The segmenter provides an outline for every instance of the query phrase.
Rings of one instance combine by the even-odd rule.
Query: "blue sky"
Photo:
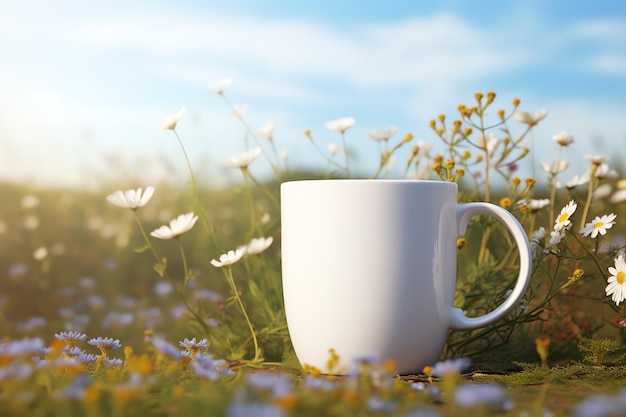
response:
[[[186,105],[187,111],[177,128],[199,176],[208,182],[222,183],[239,177],[222,166],[225,159],[244,150],[244,129],[222,100],[206,87],[227,76],[235,81],[225,94],[233,104],[248,104],[246,119],[254,129],[271,120],[275,123],[275,145],[290,152],[290,165],[323,169],[326,165],[312,150],[302,132],[310,128],[322,148],[341,139],[324,128],[325,122],[347,116],[356,118],[356,125],[347,132],[348,146],[355,152],[365,173],[375,170],[377,145],[367,138],[367,131],[396,125],[400,135],[409,131],[418,139],[437,144],[437,139],[428,127],[428,121],[442,112],[453,118],[458,104],[471,102],[475,91],[497,91],[500,105],[505,106],[515,97],[522,99],[521,110],[534,111],[546,108],[550,113],[535,131],[536,162],[551,160],[557,153],[551,135],[565,129],[577,140],[566,155],[572,163],[565,176],[582,173],[582,153],[608,154],[614,168],[624,164],[623,148],[626,138],[626,2],[601,0],[592,2],[550,1],[435,1],[305,1],[96,1],[63,0],[55,2],[25,0],[4,5],[0,20],[0,50],[4,51],[0,71],[0,179],[46,185],[97,186],[102,180],[133,177],[133,186],[148,185],[164,178],[185,178],[184,161],[171,132],[156,129],[165,117]],[[261,160],[252,167],[261,177],[268,172]]]

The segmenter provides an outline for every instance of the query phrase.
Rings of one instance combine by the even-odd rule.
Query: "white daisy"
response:
[[[183,106],[175,113],[171,115],[163,121],[160,127],[161,129],[170,130],[175,130],[177,125],[177,124],[183,116],[186,110],[187,109]]]
[[[145,189],[145,193],[141,188],[124,191],[118,190],[106,197],[107,200],[118,207],[127,208],[134,210],[145,205],[151,198],[155,190],[156,189],[150,186]]]
[[[153,237],[166,240],[176,238],[181,235],[190,230],[198,219],[198,217],[192,212],[185,214],[183,214],[174,219],[170,221],[169,225],[164,225],[150,233]]]
[[[258,129],[257,134],[260,137],[271,141],[273,138],[274,125],[272,121],[269,121],[264,124]]]
[[[105,349],[116,349],[122,347],[119,339],[108,338],[104,337],[96,337],[98,338],[93,338],[88,341],[88,344],[95,346],[102,350]]]
[[[594,173],[595,177],[599,179],[614,179],[619,178],[619,174],[616,171],[609,168],[608,164],[604,163],[601,163],[597,168]]]
[[[548,173],[552,175],[555,175],[565,170],[568,166],[568,162],[564,160],[559,160],[561,161],[552,161],[549,163],[544,162],[540,163],[541,168]]]
[[[204,338],[196,342],[196,338],[195,337],[190,340],[190,339],[186,338],[182,341],[178,342],[180,346],[185,348],[188,351],[195,352],[199,350],[203,350],[208,348],[208,343],[206,338]]]
[[[585,184],[590,181],[590,177],[589,173],[586,173],[582,175],[575,175],[568,181],[564,184],[557,182],[557,188],[562,188],[564,187],[570,190],[572,190],[577,187],[581,185]]]
[[[325,127],[329,130],[338,132],[343,133],[354,125],[356,121],[353,117],[345,117],[340,119],[331,121],[325,123]]]
[[[569,219],[576,209],[577,205],[574,200],[571,200],[561,211],[557,217],[555,221],[554,230],[559,231],[571,224],[571,222]]]
[[[533,126],[546,117],[548,113],[547,109],[543,109],[533,114],[529,112],[523,111],[516,111],[513,116],[517,121],[524,123],[530,126]]]
[[[386,141],[390,139],[396,132],[397,131],[397,127],[393,126],[386,128],[376,131],[372,131],[368,132],[368,137],[373,140],[380,141]]]
[[[609,267],[608,271],[611,275],[608,279],[608,284],[605,290],[606,292],[606,296],[612,295],[612,300],[616,303],[617,307],[626,297],[626,264],[623,255],[619,255],[614,261],[614,267]]]
[[[224,78],[209,86],[209,89],[216,94],[221,95],[228,88],[232,85],[233,79],[231,78]]]
[[[247,152],[242,153],[232,157],[226,160],[225,164],[229,167],[242,169],[246,168],[253,162],[258,158],[262,151],[263,150],[259,147],[251,150]]]
[[[609,157],[599,155],[585,154],[584,153],[583,158],[588,161],[595,165],[600,165],[606,163],[609,159]]]
[[[481,149],[486,150],[491,156],[498,147],[500,142],[499,138],[491,132],[489,132],[484,136],[482,135],[478,137],[476,141],[476,145]]]
[[[245,247],[240,247],[235,250],[231,250],[224,254],[220,255],[219,260],[214,259],[209,262],[214,266],[219,267],[230,266],[238,261],[242,258],[246,251]]]
[[[608,229],[610,229],[615,223],[616,215],[612,213],[609,215],[604,215],[601,217],[596,216],[591,222],[586,224],[585,226],[580,232],[583,236],[587,236],[591,235],[592,238],[596,238],[598,234],[605,235]]]
[[[561,132],[554,134],[552,138],[555,142],[564,147],[569,145],[574,142],[573,137],[565,131],[561,131]]]
[[[253,238],[250,242],[245,248],[246,254],[250,255],[254,255],[259,254],[265,251],[271,245],[273,241],[273,237],[271,236],[267,238],[263,237],[257,238]]]
[[[63,331],[59,333],[56,333],[54,335],[57,340],[64,341],[69,343],[73,343],[86,340],[87,339],[87,335],[83,333],[76,331]]]

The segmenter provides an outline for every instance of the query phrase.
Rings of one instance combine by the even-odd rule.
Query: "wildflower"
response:
[[[537,254],[537,249],[541,246],[541,242],[542,242],[545,235],[545,229],[544,227],[540,227],[533,235],[531,238],[530,243],[531,251],[533,258],[535,258]]]
[[[555,221],[554,230],[559,231],[571,224],[570,217],[575,211],[577,207],[577,205],[574,200],[571,200],[561,211],[557,217]]]
[[[397,127],[393,126],[386,128],[376,131],[372,131],[368,132],[368,137],[373,140],[380,141],[386,141],[390,139],[396,132],[397,131]]]
[[[505,197],[501,199],[499,203],[501,207],[507,209],[511,207],[513,202],[512,202],[511,198],[507,197]]]
[[[568,166],[568,162],[564,160],[559,160],[561,161],[552,161],[549,163],[544,162],[540,163],[541,168],[548,173],[552,175],[555,175],[565,170]]]
[[[432,375],[435,376],[440,377],[452,374],[459,374],[470,366],[470,359],[465,357],[461,357],[463,358],[454,359],[436,363],[431,370]]]
[[[39,355],[45,346],[42,338],[25,338],[24,339],[16,340],[0,344],[0,356],[18,357],[20,356]]]
[[[336,155],[343,151],[342,150],[341,148],[334,144],[329,144],[328,147],[329,155],[330,153],[331,157]]]
[[[611,196],[610,202],[611,200],[611,203],[620,203],[626,201],[626,189],[622,189],[617,191]]]
[[[612,300],[616,303],[617,307],[626,297],[626,263],[623,255],[619,255],[614,261],[614,267],[609,267],[608,271],[611,275],[608,279],[608,284],[605,290],[606,292],[606,296],[612,295]]]
[[[106,197],[107,200],[118,207],[127,208],[134,210],[147,204],[156,189],[150,186],[145,189],[144,193],[141,187],[133,191],[133,189],[125,191],[118,190]]]
[[[593,192],[592,195],[592,200],[594,201],[598,201],[607,198],[612,192],[612,186],[609,184],[600,184]]]
[[[224,91],[232,85],[233,79],[229,78],[224,78],[209,86],[209,89],[215,93],[215,94],[222,95]]]
[[[208,348],[207,338],[203,338],[197,342],[195,337],[190,340],[186,338],[182,341],[178,342],[180,346],[185,348],[187,351],[196,352],[199,350],[203,350]]]
[[[543,366],[547,366],[548,350],[549,346],[551,342],[550,338],[546,336],[536,337],[535,342],[536,346],[536,350],[541,360]]]
[[[616,171],[609,168],[608,164],[604,163],[603,163],[598,166],[597,167],[594,173],[594,176],[599,179],[614,179],[619,177],[619,175]]]
[[[555,230],[551,231],[550,236],[548,240],[545,245],[546,251],[550,251],[557,246],[560,242],[565,236],[565,232],[565,228],[557,231]],[[557,251],[552,251],[555,252]]]
[[[233,111],[234,114],[237,118],[242,119],[244,118],[248,108],[247,104],[244,104],[240,105],[235,105],[232,107]]]
[[[105,364],[111,366],[120,366],[123,364],[123,360],[122,360],[118,358],[108,358],[108,357],[103,360],[104,365]]]
[[[281,373],[254,373],[247,376],[246,381],[248,386],[271,392],[275,398],[285,397],[291,395],[293,391],[293,386],[290,378],[287,374]]]
[[[599,156],[601,155],[584,154],[583,157],[586,160],[590,162],[594,165],[598,166],[605,163],[609,160],[609,157]]]
[[[535,125],[547,116],[548,112],[545,108],[533,114],[525,111],[516,111],[513,116],[517,120],[522,123],[524,123],[531,127]]]
[[[223,360],[215,360],[212,355],[198,353],[195,357],[195,361],[191,362],[191,366],[196,373],[201,378],[214,381],[219,379],[223,375],[232,375],[233,371],[228,368],[226,362]]]
[[[271,236],[267,238],[263,237],[257,238],[253,238],[250,242],[245,248],[245,253],[249,255],[254,255],[259,254],[265,251],[271,245],[273,241],[273,237]]]
[[[596,216],[591,222],[586,224],[585,226],[580,232],[584,237],[591,235],[592,238],[596,238],[598,234],[605,235],[608,229],[610,229],[615,223],[616,215],[612,213],[609,215],[604,215],[601,217]]]
[[[161,296],[170,294],[173,290],[171,283],[170,283],[166,281],[162,281],[157,283],[153,286],[153,290],[156,295],[160,295]]]
[[[160,338],[153,338],[152,343],[156,350],[160,353],[164,355],[173,359],[177,360],[181,358],[181,354],[180,350],[175,347],[175,346]]]
[[[163,121],[160,127],[162,129],[175,131],[177,124],[183,116],[186,110],[187,109],[183,106],[175,113],[171,115]]]
[[[122,347],[119,339],[114,340],[113,338],[97,337],[98,338],[93,338],[88,341],[88,344],[95,346],[102,350],[115,349]]]
[[[507,409],[511,408],[511,402],[505,391],[501,386],[494,384],[466,384],[457,387],[454,393],[454,398],[457,404],[462,407],[471,407],[486,404]]]
[[[27,195],[22,198],[21,203],[22,208],[25,210],[31,209],[36,207],[39,206],[40,202],[39,198],[37,196],[33,195]]]
[[[352,127],[355,123],[355,119],[352,117],[345,117],[340,119],[327,122],[325,126],[328,130],[335,131],[339,132],[343,134],[347,130]]]
[[[500,141],[496,135],[490,132],[485,135],[479,136],[476,142],[476,146],[488,152],[489,155],[492,155],[498,146]]]
[[[87,335],[83,333],[76,331],[70,331],[68,332],[64,331],[59,333],[55,333],[55,339],[63,341],[69,343],[67,344],[72,344],[78,342],[83,341],[87,339]]]
[[[568,181],[564,184],[558,183],[557,181],[557,188],[562,188],[564,187],[568,189],[568,190],[572,190],[577,187],[581,185],[585,184],[590,181],[590,176],[587,174],[579,176],[580,175],[575,175]]]
[[[176,238],[188,231],[193,227],[198,218],[193,212],[189,212],[191,213],[183,214],[174,219],[170,221],[169,226],[164,225],[150,233],[153,237],[166,240]]]
[[[561,146],[567,146],[574,142],[573,137],[565,131],[560,132],[553,135],[552,139]]]
[[[274,125],[272,121],[269,121],[264,124],[258,129],[257,134],[258,136],[271,141],[273,138]]]
[[[224,254],[220,255],[219,260],[214,259],[210,262],[213,266],[218,267],[230,266],[238,261],[242,258],[246,251],[245,247],[240,247],[235,250],[231,250]]]
[[[48,255],[48,250],[47,248],[42,246],[43,247],[40,247],[33,252],[33,258],[38,261],[43,261]]]
[[[550,200],[548,199],[531,199],[529,200],[521,200],[515,205],[518,207],[522,208],[526,208],[526,210],[535,211],[537,211],[545,207],[550,204]]]
[[[261,154],[262,150],[259,146],[251,151],[245,152],[229,158],[225,162],[226,166],[233,168],[245,169]]]
[[[367,404],[370,411],[379,412],[391,412],[397,408],[397,404],[393,402],[383,400],[377,396],[373,396],[368,400]]]

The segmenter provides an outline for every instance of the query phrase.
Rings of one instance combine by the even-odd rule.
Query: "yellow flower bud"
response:
[[[525,181],[528,186],[532,186],[536,183],[536,179],[532,177],[529,177],[528,179],[527,177]]]
[[[499,109],[497,113],[499,117],[502,121],[505,119],[505,110],[503,109]]]
[[[431,119],[429,123],[429,126],[433,129],[437,128],[436,127],[436,121],[433,119]]]
[[[481,101],[483,97],[483,93],[479,92],[476,92],[475,94],[475,98],[477,102],[480,102]]]
[[[455,166],[455,161],[452,159],[448,159],[446,162],[446,168],[451,169]]]
[[[509,197],[505,197],[501,199],[499,203],[501,207],[505,208],[506,209],[510,208],[512,205],[512,201]]]
[[[512,103],[515,107],[519,106],[519,105],[521,101],[519,98],[514,98]]]
[[[517,177],[512,178],[512,180],[511,180],[514,185],[519,185],[521,181],[521,179],[520,178],[516,176]]]
[[[459,238],[458,240],[457,238],[456,245],[457,249],[462,249],[467,242],[466,238]],[[426,373],[425,370],[424,373]]]
[[[465,160],[469,159],[471,156],[471,152],[469,150],[465,150],[463,154],[462,159]]]
[[[413,138],[413,134],[409,132],[410,133],[407,133],[403,139],[403,142],[406,143],[410,142]]]
[[[496,96],[496,93],[492,91],[491,91],[487,93],[487,105],[491,104],[494,100]]]
[[[476,157],[476,158],[475,162],[478,163],[480,163],[483,159],[483,158],[482,154],[478,154]]]
[[[445,116],[444,114],[440,114],[438,117],[439,120],[442,124],[445,120]]]

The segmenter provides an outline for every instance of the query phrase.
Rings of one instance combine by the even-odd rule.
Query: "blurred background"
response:
[[[433,2],[323,1],[307,2],[238,0],[234,1],[51,1],[4,1],[0,18],[0,145],[0,180],[32,185],[93,188],[117,178],[133,179],[132,187],[188,178],[173,132],[158,129],[163,120],[184,105],[188,110],[177,128],[201,182],[220,185],[241,176],[222,167],[224,159],[243,151],[246,131],[227,104],[208,87],[221,79],[233,78],[233,85],[224,93],[233,105],[247,105],[245,118],[254,132],[269,120],[274,123],[274,141],[278,150],[287,150],[291,167],[325,168],[324,161],[313,153],[304,132],[308,128],[323,149],[330,143],[340,144],[340,135],[323,128],[326,122],[348,116],[357,119],[346,138],[355,166],[370,176],[378,165],[378,145],[366,136],[369,131],[397,125],[397,141],[407,132],[436,146],[438,140],[427,124],[441,112],[455,118],[458,103],[472,103],[474,91],[497,91],[499,107],[507,107],[514,97],[522,99],[520,110],[535,112],[545,108],[550,112],[531,138],[538,153],[534,164],[554,158],[558,146],[550,139],[555,132],[567,130],[576,141],[565,156],[576,167],[583,153],[612,155],[611,166],[623,163],[621,152],[626,135],[626,2],[605,0],[590,2],[550,1],[443,1]],[[261,177],[272,174],[265,163],[251,169]],[[564,176],[582,173],[570,168]]]

